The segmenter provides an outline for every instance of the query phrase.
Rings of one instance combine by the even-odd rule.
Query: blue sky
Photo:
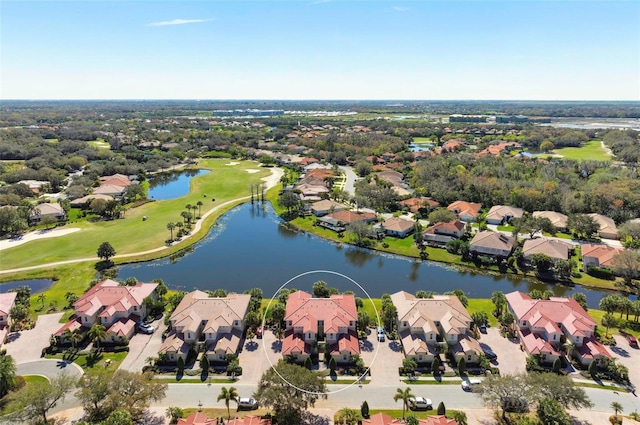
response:
[[[320,0],[300,1],[206,1],[54,1],[0,0],[0,99],[520,99],[543,100],[640,100],[640,1],[365,1]]]

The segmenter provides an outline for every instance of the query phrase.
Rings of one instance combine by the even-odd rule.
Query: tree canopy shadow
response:
[[[317,415],[307,411],[302,413],[302,424],[307,425],[330,425],[330,421],[329,417]]]
[[[282,342],[281,340],[277,340],[272,343],[271,348],[274,352],[281,352],[283,343]]]

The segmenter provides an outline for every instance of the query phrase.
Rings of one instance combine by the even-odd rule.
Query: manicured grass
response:
[[[248,173],[246,169],[258,169],[256,162],[244,161],[234,166],[226,166],[227,160],[201,160],[197,168],[209,169],[213,172],[196,177],[191,180],[191,190],[189,194],[176,199],[152,202],[127,211],[124,219],[109,221],[68,223],[68,226],[82,228],[79,232],[59,237],[34,241],[3,251],[2,268],[9,269],[79,258],[95,257],[98,246],[107,240],[115,249],[117,254],[133,253],[163,246],[170,235],[166,227],[167,223],[181,221],[180,215],[187,203],[193,205],[202,200],[202,214],[221,203],[250,194],[250,183],[259,183],[261,178],[270,174],[269,169],[261,169],[256,173]],[[201,237],[205,235],[215,218],[209,217],[201,231]],[[175,250],[191,245],[192,239],[175,245]],[[169,253],[154,253],[149,257],[156,258]],[[142,216],[147,216],[148,220],[142,222]],[[215,202],[210,201],[215,197]]]
[[[95,368],[107,368],[112,371],[117,370],[119,366],[127,355],[127,352],[111,353],[113,352],[102,352],[95,356],[94,353],[85,353],[81,352],[71,358],[73,362],[79,365],[85,371]],[[68,356],[62,353],[58,353],[56,354],[46,355],[45,358],[52,359],[68,360]],[[105,363],[106,360],[110,360],[109,364]]]
[[[484,312],[487,314],[489,321],[489,325],[493,327],[497,326],[498,323],[496,318],[492,314],[495,307],[493,303],[490,299],[474,299],[472,298],[468,300],[469,302],[467,309],[470,315],[476,312]]]
[[[154,378],[154,379],[160,382],[177,383],[186,384],[201,383],[210,384],[208,383],[219,384],[232,384],[237,383],[237,379],[223,378],[208,378],[203,380],[199,377],[191,377],[183,376],[180,380],[174,375],[168,376],[166,377],[161,375]]]
[[[456,381],[450,380],[442,380],[438,381],[432,378],[432,379],[427,380],[422,379],[416,380],[403,379],[402,382],[408,385],[461,385],[461,380]]]
[[[46,142],[52,144],[56,144],[60,141],[56,138],[52,138],[50,139],[45,139]]]
[[[501,231],[513,232],[514,228],[514,226],[510,225],[498,225],[497,228],[500,232]]]
[[[91,141],[86,142],[91,146],[102,149],[110,149],[110,144],[102,139],[103,138],[98,138],[98,139]]]
[[[571,147],[553,150],[554,153],[563,156],[563,158],[575,160],[586,160],[609,161],[612,159],[601,146],[601,141],[597,140],[593,140],[584,144],[580,147]]]
[[[210,418],[222,418],[227,419],[228,415],[226,407],[222,408],[205,408],[199,409],[196,407],[191,408],[183,408],[183,418],[187,417],[191,414],[197,412],[201,412]],[[269,413],[269,409],[260,408],[255,410],[238,410],[232,401],[230,405],[231,418],[242,418],[248,415],[259,416],[263,416]],[[213,394],[213,402],[215,402],[215,398],[219,394]],[[194,399],[193,404],[197,406],[198,401]],[[205,400],[204,402],[210,403],[212,400]],[[241,396],[245,396],[243,393]]]
[[[419,419],[425,419],[429,416],[437,415],[437,405],[435,405],[433,410],[423,411],[412,411],[407,409],[405,412],[405,417],[414,416]],[[370,409],[370,416],[372,416],[379,413],[383,413],[398,419],[402,418],[402,413],[403,411],[401,407],[400,409]],[[455,410],[451,409],[447,409],[446,417],[451,417]],[[402,401],[400,399],[397,404],[401,405]]]
[[[45,383],[48,382],[48,378],[38,375],[25,375],[23,377],[27,385],[40,385]]]
[[[357,383],[361,385],[366,385],[370,384],[370,381],[368,380],[357,382],[357,378],[349,379],[343,379],[331,380],[331,379],[327,377],[324,382],[328,385],[333,384],[339,384],[346,385],[353,384]]]
[[[414,137],[413,139],[413,143],[416,144],[433,144],[434,142],[431,138],[421,137]]]
[[[627,388],[618,386],[602,385],[601,385],[594,383],[590,383],[576,382],[575,385],[579,387],[595,388],[600,389],[615,391],[628,393],[629,392],[630,392]]]

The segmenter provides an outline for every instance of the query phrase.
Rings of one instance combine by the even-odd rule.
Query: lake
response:
[[[5,293],[12,289],[15,289],[21,286],[30,286],[32,294],[40,293],[50,288],[53,283],[53,281],[49,279],[31,279],[33,280],[12,281],[0,283],[0,292]]]
[[[608,292],[540,283],[516,276],[486,275],[474,269],[458,268],[430,261],[422,262],[399,256],[359,249],[345,244],[336,244],[307,233],[301,233],[288,227],[273,211],[270,204],[263,205],[246,203],[233,209],[219,219],[206,238],[173,257],[147,262],[120,266],[117,279],[122,280],[132,276],[143,282],[149,282],[156,278],[162,278],[169,288],[187,291],[223,289],[237,293],[256,287],[262,288],[265,297],[271,297],[283,284],[299,274],[315,270],[327,270],[343,274],[356,281],[372,298],[402,290],[414,293],[420,289],[440,293],[461,288],[470,298],[488,298],[495,289],[507,292],[551,289],[556,296],[569,296],[575,292],[585,292],[590,307],[597,307],[599,300]],[[341,291],[352,290],[359,296],[367,296],[349,280],[331,273],[313,273],[295,280],[288,286],[309,291],[314,281],[321,280]]]
[[[183,170],[157,174],[149,178],[149,183],[148,198],[156,200],[165,200],[172,199],[187,195],[190,189],[190,185],[189,183],[192,178],[209,172],[209,170]]]

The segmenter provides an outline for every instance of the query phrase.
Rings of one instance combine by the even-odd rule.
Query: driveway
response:
[[[355,194],[355,188],[354,184],[358,178],[354,171],[353,171],[352,167],[344,166],[337,167],[345,174],[346,178],[345,184],[343,190],[348,193],[352,196]]]
[[[614,335],[616,342],[616,346],[608,346],[607,349],[614,357],[618,359],[619,363],[627,367],[629,371],[629,377],[632,384],[635,388],[640,388],[640,349],[630,347],[625,337],[618,335]]]
[[[24,363],[40,359],[42,353],[42,349],[50,345],[50,336],[54,333],[62,326],[60,320],[64,313],[61,312],[52,314],[42,315],[37,318],[36,324],[33,329],[9,333],[7,337],[7,342],[3,347],[7,349],[7,354],[12,356],[17,363]]]
[[[160,348],[162,344],[162,334],[166,328],[164,324],[164,315],[163,317],[150,324],[155,328],[155,332],[151,334],[136,333],[131,339],[129,343],[129,351],[119,368],[125,370],[133,372],[141,372],[143,367],[148,364],[145,360],[150,357],[157,357]]]
[[[244,384],[257,384],[265,371],[271,367],[271,364],[276,365],[278,361],[282,358],[281,350],[282,346],[282,341],[278,341],[272,330],[266,329],[263,334],[263,339],[243,340],[243,348],[239,355],[239,359],[240,365],[243,369],[243,373],[238,382]]]
[[[366,366],[370,367],[371,373],[371,382],[368,386],[375,385],[390,385],[397,386],[400,381],[398,369],[402,364],[404,356],[402,352],[401,344],[399,340],[394,341],[387,339],[383,342],[378,342],[375,329],[369,329],[369,333],[366,340],[362,340],[360,346],[361,356]]]
[[[498,327],[492,327],[487,329],[487,334],[482,334],[479,341],[481,345],[488,346],[493,352],[497,354],[497,360],[492,361],[492,365],[499,368],[501,375],[510,375],[522,373],[526,373],[526,360],[527,356],[525,352],[520,349],[520,345],[517,339],[508,339],[501,336]]]

